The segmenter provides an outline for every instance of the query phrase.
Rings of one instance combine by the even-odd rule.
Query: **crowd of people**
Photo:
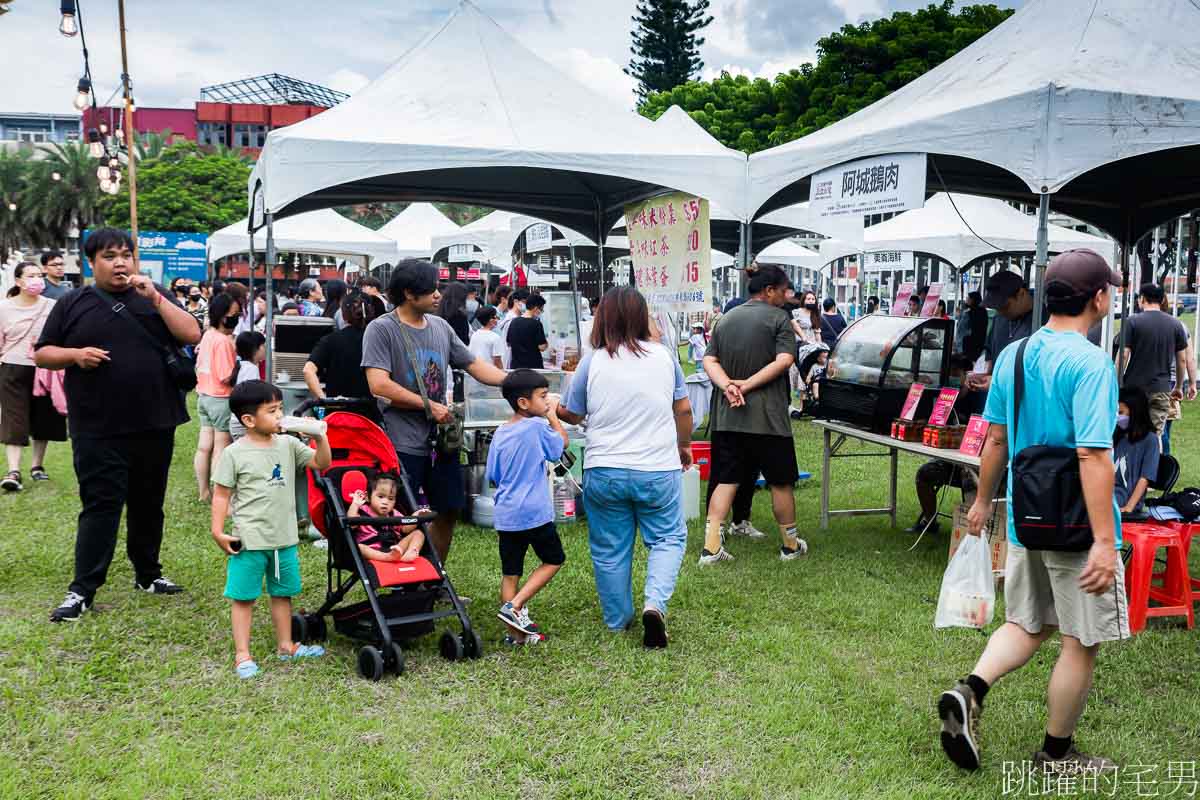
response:
[[[300,593],[297,486],[304,469],[329,466],[331,454],[324,434],[312,433],[315,448],[281,432],[282,396],[262,372],[266,341],[260,322],[266,307],[332,318],[333,330],[314,348],[303,373],[313,397],[371,397],[410,487],[424,498],[430,545],[446,560],[467,495],[456,443],[440,435],[451,420],[455,371],[500,388],[513,413],[492,438],[486,472],[497,488],[495,512],[500,568],[498,615],[514,645],[545,640],[528,607],[566,562],[546,481],[546,463],[560,459],[569,440],[565,425],[582,425],[587,447],[582,490],[594,578],[603,622],[611,631],[627,631],[638,618],[631,580],[636,536],[648,551],[641,610],[642,643],[651,649],[668,646],[667,612],[684,556],[683,471],[690,467],[693,418],[672,323],[657,317],[634,287],[614,287],[587,316],[587,341],[565,397],[552,396],[540,371],[547,340],[540,319],[546,299],[524,288],[500,287],[487,298],[459,283],[440,286],[436,269],[426,261],[405,261],[394,268],[385,292],[376,280],[300,282],[293,302],[234,282],[160,287],[134,269],[133,243],[123,231],[100,228],[84,242],[96,282],[73,292],[62,285],[60,254],[17,266],[13,291],[0,304],[0,429],[10,467],[2,488],[21,490],[20,455],[32,441],[31,479],[46,480],[46,443],[71,437],[81,503],[73,580],[51,620],[76,621],[92,606],[113,559],[121,513],[127,512],[128,551],[139,590],[168,596],[183,591],[161,569],[163,503],[177,427],[188,420],[185,393],[195,388],[201,429],[193,460],[199,499],[212,504],[212,537],[228,558],[225,594],[231,603],[236,671],[243,678],[259,672],[250,650],[250,619],[265,582],[280,658],[311,658],[324,651],[291,640],[291,599]],[[997,272],[960,307],[953,344],[967,394],[991,424],[978,481],[936,459],[917,471],[921,515],[912,531],[937,529],[938,490],[949,483],[976,495],[967,521],[972,535],[981,533],[1014,454],[1035,443],[1076,447],[1094,542],[1086,551],[1059,553],[1022,548],[1009,514],[1006,615],[971,672],[937,701],[944,750],[957,765],[979,767],[978,721],[988,689],[1029,660],[1054,630],[1064,641],[1049,692],[1049,720],[1037,762],[1104,768],[1108,761],[1078,753],[1073,741],[1101,643],[1129,636],[1119,557],[1121,515],[1146,514],[1146,490],[1154,479],[1182,398],[1196,397],[1196,362],[1184,325],[1162,310],[1163,289],[1144,284],[1119,353],[1095,345],[1119,277],[1091,250],[1056,256],[1046,273],[1046,326],[1033,329],[1034,296],[1017,273]],[[799,476],[790,410],[797,384],[819,383],[819,360],[797,375],[804,347],[829,352],[848,325],[833,301],[795,288],[777,266],[751,266],[746,297],[687,336],[688,359],[712,382],[711,473],[700,565],[732,561],[730,537],[767,538],[749,522],[755,487],[761,479],[771,497],[781,561],[793,562],[809,552],[796,517],[794,489]],[[423,531],[370,529],[358,544],[370,559],[412,560],[425,544]],[[394,479],[383,474],[352,498],[356,514],[388,516],[399,502]],[[138,385],[143,412],[132,416],[106,399]],[[531,547],[540,564],[526,575],[525,558]],[[1120,393],[1115,362],[1125,370]]]

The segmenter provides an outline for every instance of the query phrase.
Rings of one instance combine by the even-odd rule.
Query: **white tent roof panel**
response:
[[[396,242],[329,209],[322,209],[287,218],[276,223],[273,231],[276,251],[332,255],[360,255],[369,257],[373,263],[392,262],[397,261],[398,253]],[[212,234],[208,239],[208,262],[234,254],[245,253],[249,250],[248,220],[244,219]],[[259,229],[254,238],[256,253],[264,253],[266,248],[265,229]]]

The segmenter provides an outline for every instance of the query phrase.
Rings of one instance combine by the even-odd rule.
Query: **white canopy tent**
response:
[[[607,230],[626,204],[672,188],[715,199],[735,213],[744,216],[745,156],[734,151],[724,158],[671,136],[667,131],[557,71],[465,0],[447,20],[378,78],[344,102],[315,117],[271,132],[248,184],[251,198],[261,191],[263,212],[277,218],[312,208],[366,200],[434,199],[483,205],[534,215],[581,230]]]
[[[850,117],[796,141],[750,156],[748,204],[755,215],[808,198],[808,177],[821,169],[868,156],[905,152],[931,153],[929,189],[940,190],[939,172],[948,190],[1018,198],[1029,202],[1031,195],[1052,194],[1057,210],[1091,222],[1117,236],[1137,234],[1200,203],[1200,60],[1196,57],[1195,32],[1200,30],[1200,4],[1190,0],[1030,0],[1006,22],[928,73]]]
[[[397,260],[399,252],[395,241],[353,221],[330,209],[321,209],[287,218],[274,226],[274,244],[277,251],[337,256],[352,255],[365,257],[374,263]],[[244,219],[217,231],[208,237],[208,263],[230,255],[249,252],[248,220]],[[254,237],[255,252],[263,252],[266,247],[266,237],[261,229]]]
[[[1008,253],[1025,255],[1035,251],[1037,236],[1037,220],[1002,200],[955,193],[952,201],[947,193],[937,193],[922,208],[910,210],[881,223],[865,229],[863,246],[836,239],[827,239],[820,243],[820,258],[823,265],[840,258],[862,252],[902,251],[926,253],[937,257],[961,270],[980,258]],[[1048,248],[1050,253],[1085,247],[1096,251],[1111,264],[1114,257],[1114,241],[1056,225],[1048,225]]]
[[[433,236],[431,240],[431,255],[447,248],[459,245],[471,245],[478,249],[476,260],[506,267],[510,266],[512,242],[510,238],[512,223],[519,215],[501,210],[494,210],[488,214],[447,234]],[[510,239],[507,249],[503,246],[506,239]]]
[[[438,236],[454,235],[460,227],[430,203],[424,202],[415,202],[410,204],[399,214],[376,232],[396,242],[399,258],[430,258],[434,252],[433,239]]]

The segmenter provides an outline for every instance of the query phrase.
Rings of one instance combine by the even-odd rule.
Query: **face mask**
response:
[[[228,316],[223,319],[223,327],[227,329],[231,329],[235,328],[238,323],[239,319],[237,316]]]
[[[811,311],[815,311],[818,310],[818,305],[815,303],[809,303],[804,305],[804,308]]]
[[[30,278],[25,281],[25,291],[30,294],[35,295],[40,295],[44,292],[45,284],[44,279],[39,277],[37,278]]]
[[[1130,417],[1127,415],[1118,415],[1117,420],[1117,424],[1118,428],[1124,430],[1128,429],[1130,422]]]
[[[518,302],[515,307],[519,314],[524,314],[526,310],[526,304],[523,302]]]

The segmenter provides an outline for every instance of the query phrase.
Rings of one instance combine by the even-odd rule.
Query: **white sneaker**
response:
[[[796,548],[790,549],[783,545],[780,546],[780,559],[783,561],[791,561],[806,555],[808,551],[808,546],[805,540],[798,537],[796,539]]]
[[[748,519],[739,523],[733,524],[730,529],[731,535],[740,536],[744,536],[752,540],[758,540],[766,538],[767,534],[756,529]]]
[[[722,561],[730,561],[735,558],[721,546],[716,554],[712,554],[703,549],[699,559],[699,565],[708,565],[715,564]]]

